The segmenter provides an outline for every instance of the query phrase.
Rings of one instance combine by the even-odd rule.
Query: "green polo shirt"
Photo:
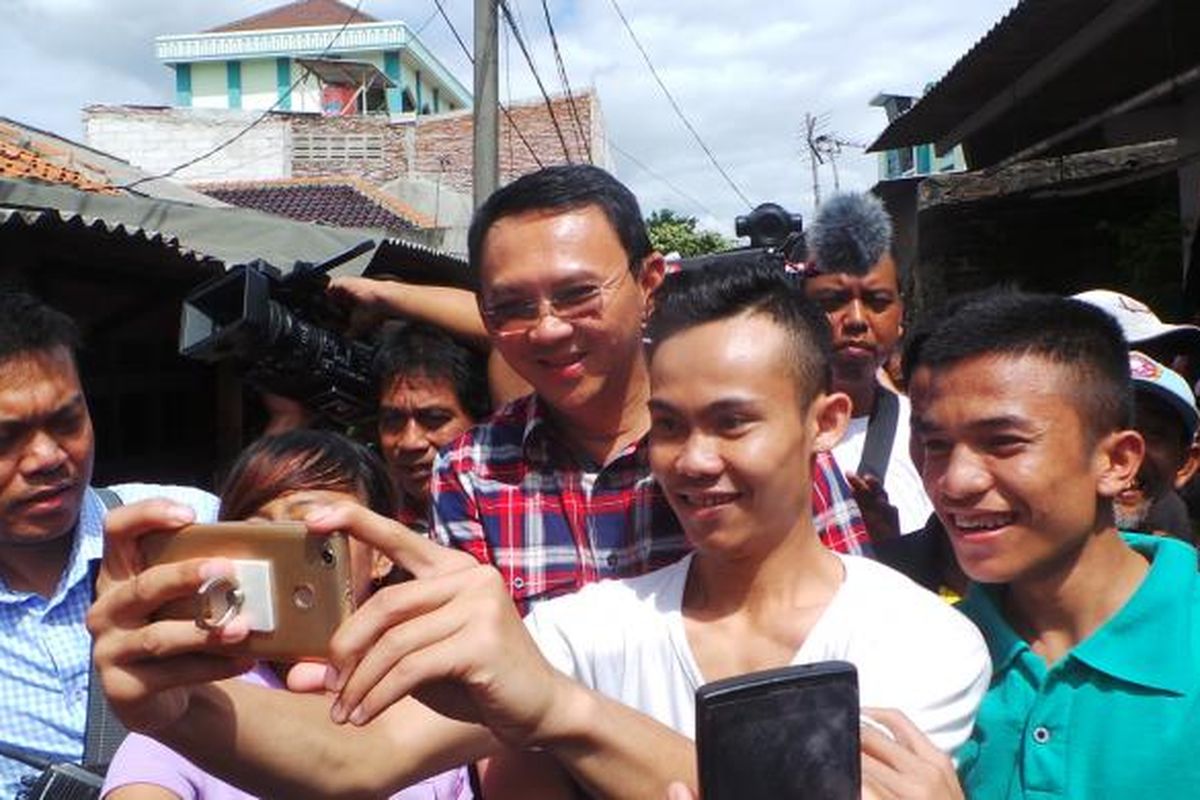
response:
[[[1128,602],[1104,625],[1050,668],[1004,620],[994,587],[974,587],[960,608],[978,625],[988,643],[994,666],[992,682],[980,708],[972,737],[958,752],[960,776],[970,800],[1131,798],[1141,800],[1200,796],[1200,579],[1195,548],[1176,540],[1126,533],[1126,542],[1152,562],[1147,576]]]

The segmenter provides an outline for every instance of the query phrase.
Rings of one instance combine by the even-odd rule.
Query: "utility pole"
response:
[[[474,0],[474,85],[473,134],[474,138],[473,177],[473,197],[475,208],[480,206],[499,185],[498,142],[498,39],[497,0]]]
[[[814,209],[820,206],[821,200],[818,166],[823,160],[817,144],[818,135],[816,130],[823,125],[823,121],[806,111],[804,120],[805,132],[805,140],[807,145],[812,175]]]

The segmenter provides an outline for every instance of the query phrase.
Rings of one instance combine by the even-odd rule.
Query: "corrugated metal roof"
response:
[[[1130,130],[1099,129],[1106,113],[1118,114],[1123,103],[1140,110],[1178,103],[1168,86],[1200,65],[1200,4],[1193,0],[1022,0],[905,114],[894,120],[870,148],[877,150],[934,142],[945,148],[962,143],[971,168],[990,167],[1028,149],[1050,141],[1036,155],[1058,155],[1175,136],[1174,130],[1162,124],[1138,140]],[[1164,85],[1169,89],[1156,93],[1150,91]]]

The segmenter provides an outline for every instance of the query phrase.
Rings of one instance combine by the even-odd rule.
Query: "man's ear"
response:
[[[1178,490],[1183,488],[1192,478],[1200,467],[1200,446],[1194,439],[1186,449],[1183,461],[1175,473],[1174,478],[1174,488]]]
[[[1106,435],[1096,446],[1095,456],[1098,473],[1098,492],[1101,496],[1111,498],[1132,485],[1145,455],[1145,442],[1140,434],[1133,430],[1121,430]]]
[[[640,291],[641,290],[647,316],[653,307],[653,295],[665,278],[666,264],[662,255],[658,251],[653,251],[642,259],[637,278]]]
[[[811,402],[810,417],[815,427],[813,443],[813,451],[829,451],[842,440],[851,417],[852,401],[846,393],[834,392],[820,395]]]

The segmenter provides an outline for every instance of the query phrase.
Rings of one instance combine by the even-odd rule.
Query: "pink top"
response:
[[[252,796],[205,772],[172,749],[147,736],[132,732],[121,744],[107,773],[101,797],[117,788],[133,784],[153,784],[166,789],[184,800],[256,800]],[[469,800],[473,797],[466,769],[461,767],[432,777],[392,795],[391,800]],[[261,663],[241,677],[245,681],[271,688],[283,688],[277,676],[266,664]]]

